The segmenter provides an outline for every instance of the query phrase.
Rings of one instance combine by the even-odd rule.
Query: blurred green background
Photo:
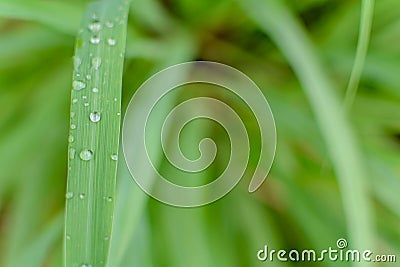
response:
[[[349,219],[345,204],[353,201],[351,190],[344,190],[330,156],[318,117],[319,113],[333,112],[323,108],[316,110],[299,79],[290,64],[293,60],[282,45],[270,36],[257,15],[261,14],[279,25],[291,25],[286,18],[266,9],[263,1],[205,0],[133,0],[130,14],[123,91],[123,105],[125,109],[134,91],[149,77],[166,66],[192,60],[210,60],[230,65],[242,71],[255,81],[267,98],[275,116],[278,138],[277,153],[270,175],[259,191],[253,194],[247,192],[249,174],[229,195],[214,203],[197,209],[184,209],[167,206],[148,197],[135,184],[124,163],[120,161],[114,233],[110,255],[110,266],[176,267],[273,266],[352,266],[348,263],[333,262],[303,263],[258,262],[256,253],[266,245],[274,249],[311,249],[320,250],[336,246],[336,239],[346,238],[351,248],[353,222],[361,223],[359,228],[372,238],[372,250],[377,254],[394,254],[400,257],[400,23],[400,2],[396,0],[380,0],[376,2],[370,44],[357,97],[348,115],[349,125],[354,134],[364,174],[361,178],[366,207],[370,212],[367,222],[357,222],[357,213]],[[62,266],[63,216],[67,170],[67,146],[70,92],[73,66],[74,40],[86,4],[82,1],[40,1],[26,0],[0,2],[0,266]],[[342,102],[354,61],[360,18],[360,0],[293,0],[280,3],[291,11],[313,42],[312,51],[333,85],[333,96]],[[190,141],[209,136],[215,139],[222,154],[201,179],[210,181],[226,164],[225,152],[229,147],[226,136],[217,125],[200,123],[185,131]],[[252,169],[258,153],[253,153],[248,172]],[[189,90],[176,98],[180,100],[188,98]],[[399,263],[387,263],[376,266],[400,266]],[[296,53],[308,56],[299,46]],[[187,147],[189,154],[198,146]],[[250,120],[248,128],[256,127]],[[255,139],[251,147],[258,147]],[[164,164],[160,167],[168,173]]]

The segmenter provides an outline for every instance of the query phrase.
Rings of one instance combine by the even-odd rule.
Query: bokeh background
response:
[[[237,0],[204,1],[181,0],[134,0],[130,11],[122,103],[125,108],[136,89],[152,74],[172,64],[194,60],[210,60],[230,65],[244,72],[257,83],[268,100],[275,116],[278,138],[276,158],[270,175],[259,191],[250,195],[247,190],[252,169],[257,159],[257,137],[251,144],[254,149],[246,176],[234,190],[218,202],[197,209],[184,209],[167,206],[148,197],[135,184],[122,160],[120,160],[114,233],[110,255],[110,266],[172,267],[279,266],[352,266],[348,263],[321,262],[317,263],[260,263],[255,254],[266,245],[275,249],[325,249],[330,246],[335,247],[337,238],[347,238],[351,247],[352,234],[344,200],[352,200],[350,190],[343,190],[316,117],[327,110],[313,110],[302,84],[289,63],[291,59],[260,24],[259,12],[282,25],[288,21],[263,7],[268,0],[251,1]],[[72,80],[74,40],[87,1],[69,1],[0,0],[0,266],[62,266],[63,217],[67,171],[67,146],[70,92]],[[378,0],[375,6],[370,44],[357,97],[348,114],[349,127],[354,134],[364,174],[362,181],[370,215],[368,222],[361,222],[360,228],[367,228],[372,238],[372,250],[377,253],[400,255],[400,4],[399,0]],[[313,44],[312,51],[334,86],[333,96],[342,103],[353,64],[360,20],[360,0],[295,0],[281,2],[294,16]],[[229,145],[224,131],[214,124],[198,122],[183,132],[184,152],[196,158],[198,140],[210,136],[218,143],[220,154],[216,162],[199,178],[203,183],[212,180],[225,166]],[[177,94],[171,105],[199,93],[197,88],[189,88]],[[181,180],[163,161],[159,168]],[[209,95],[222,98],[227,96],[210,90]],[[250,132],[256,124],[250,118],[248,125]],[[400,266],[398,262],[376,266]],[[243,117],[249,111],[242,107]],[[304,53],[299,46],[297,53]]]

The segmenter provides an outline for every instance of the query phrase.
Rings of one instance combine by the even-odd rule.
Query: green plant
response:
[[[259,1],[207,0],[194,2],[190,0],[135,0],[129,8],[115,9],[113,0],[87,5],[89,1],[71,0],[48,1],[26,0],[0,0],[0,202],[0,265],[7,267],[40,267],[90,264],[94,267],[107,260],[108,266],[181,267],[191,266],[230,267],[266,265],[256,260],[256,252],[266,244],[271,248],[301,248],[326,249],[342,237],[348,238],[350,248],[373,243],[370,249],[377,253],[398,255],[400,248],[398,223],[400,216],[398,188],[400,184],[399,132],[400,79],[398,72],[400,49],[398,45],[400,8],[399,0],[357,1],[315,0],[298,1],[268,0]],[[196,59],[218,61],[238,68],[254,80],[268,99],[276,119],[278,138],[277,154],[271,173],[259,192],[247,194],[248,179],[220,201],[197,209],[181,209],[163,205],[145,195],[131,178],[120,151],[118,162],[110,157],[118,152],[119,123],[133,93],[148,77],[167,66]],[[198,152],[193,141],[209,134],[218,141],[223,139],[215,129],[205,123],[183,131],[182,142],[185,151]],[[95,9],[106,30],[99,45],[79,46],[90,43],[89,25]],[[96,94],[92,91],[96,82],[94,66],[98,66],[103,80],[107,77],[105,69],[115,74],[104,86],[117,85]],[[104,26],[108,16],[126,15],[129,9],[130,22],[112,30]],[[179,92],[161,107],[167,112],[187,95]],[[68,166],[67,140],[70,131],[74,139],[68,148],[75,149],[74,163]],[[69,96],[72,87],[71,76],[80,83],[85,78],[85,87]],[[356,266],[356,263],[315,262],[314,266]],[[203,178],[212,181],[211,175],[225,166],[221,159]],[[80,151],[88,148],[94,153],[91,161],[80,160]],[[274,262],[274,266],[309,266],[309,263]],[[91,193],[89,175],[103,182]],[[95,107],[100,114],[100,122],[89,121]],[[341,104],[347,91],[348,98],[346,115]],[[219,150],[229,151],[229,144],[217,142]],[[161,170],[167,164],[159,151]],[[116,39],[114,48],[109,46],[107,38]],[[77,58],[73,59],[73,44],[77,44]],[[68,211],[64,230],[65,202]],[[126,55],[121,58],[125,43],[126,36]],[[67,167],[70,179],[66,188]],[[75,98],[80,102],[69,107]],[[155,132],[150,138],[159,139]],[[82,228],[90,221],[90,228]],[[70,130],[71,122],[77,129]],[[78,35],[81,24],[84,31]],[[70,110],[75,114],[71,121]],[[86,75],[92,75],[88,83]],[[114,187],[116,170],[116,194]]]
[[[256,1],[243,2],[243,6],[248,9],[252,16],[277,44],[288,59],[300,81],[316,117],[329,152],[336,173],[338,177],[347,219],[351,241],[357,247],[372,247],[372,239],[373,233],[365,180],[366,174],[362,165],[361,154],[350,125],[340,107],[339,101],[334,93],[334,87],[325,72],[323,67],[318,60],[311,42],[299,24],[287,8],[280,1],[271,0],[264,1],[263,8],[259,7],[260,3]],[[281,19],[278,21],[271,17],[263,16],[263,10],[269,10]],[[350,91],[355,90],[356,84],[352,81]],[[358,61],[355,67],[359,68]],[[357,69],[356,73],[361,72]]]
[[[344,101],[344,106],[348,109],[353,103],[355,99],[357,90],[362,73],[363,67],[365,63],[365,59],[367,55],[368,47],[372,25],[374,9],[375,0],[362,0],[361,19],[359,33],[358,42],[354,64],[348,84]]]
[[[114,210],[116,175],[121,117],[122,75],[126,36],[127,13],[130,1],[102,1],[91,4],[83,17],[82,26],[77,37],[74,64],[73,85],[71,96],[71,117],[70,121],[68,180],[66,198],[65,257],[65,266],[89,266],[106,265],[108,258]]]

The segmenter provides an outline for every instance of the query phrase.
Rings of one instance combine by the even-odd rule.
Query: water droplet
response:
[[[71,148],[68,153],[69,153],[69,157],[72,161],[75,157],[75,153],[76,153],[75,149]]]
[[[66,235],[66,239],[69,240],[71,239],[71,236],[70,235]]]
[[[91,90],[95,93],[98,93],[99,91],[100,90],[96,87],[95,87]]]
[[[108,241],[110,239],[109,236],[106,235],[104,238],[105,241]]]
[[[90,120],[93,122],[99,122],[101,117],[99,112],[93,112],[91,113],[90,114]]]
[[[85,198],[85,194],[84,193],[80,193],[79,196],[79,198],[83,200]]]
[[[74,63],[75,69],[78,69],[79,67],[82,63],[82,59],[78,57],[75,57],[74,59]]]
[[[70,118],[73,118],[75,116],[75,112],[70,112]]]
[[[116,98],[114,98],[114,101],[117,102],[119,100]]]
[[[112,38],[108,38],[107,42],[109,46],[115,46],[116,44],[116,40]]]
[[[82,160],[87,161],[91,160],[93,157],[93,152],[91,150],[85,149],[81,151],[79,155]]]
[[[68,138],[68,142],[70,143],[74,142],[74,136],[70,135]]]
[[[107,26],[105,27],[112,28],[114,27],[114,23],[110,21],[107,21],[105,25]]]
[[[81,267],[92,267],[92,265],[90,264],[82,264]]]
[[[73,192],[67,192],[66,195],[66,199],[72,199],[74,195]]]
[[[95,35],[94,37],[93,35],[90,39],[90,43],[92,44],[96,44],[96,45],[100,43],[100,37]]]
[[[71,102],[76,103],[78,102],[78,99],[74,98],[76,99],[72,99],[74,100]]]
[[[91,75],[89,74],[86,76],[87,80],[91,80]]]
[[[89,103],[86,102],[85,104],[84,102],[84,106],[87,107],[89,106]]]
[[[110,202],[114,201],[113,200],[113,198],[111,197],[107,197],[107,201]]]
[[[87,99],[87,96],[83,95],[85,96],[82,96],[82,99]]]
[[[77,91],[79,91],[85,88],[86,88],[86,84],[84,82],[80,81],[73,81],[73,89]]]
[[[120,116],[122,114],[119,112],[117,112],[117,116]]]
[[[95,57],[92,59],[92,65],[94,69],[98,70],[101,64],[101,58]]]
[[[111,154],[111,159],[115,161],[119,160],[118,159],[118,155],[117,154],[113,154],[112,156]]]
[[[99,32],[101,30],[102,26],[100,22],[99,21],[95,21],[93,22],[88,25],[88,29],[93,32]]]
[[[70,128],[72,129],[76,129],[76,125],[75,124],[71,124]]]

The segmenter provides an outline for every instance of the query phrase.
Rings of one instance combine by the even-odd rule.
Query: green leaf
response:
[[[63,225],[63,220],[64,218],[63,213],[60,213],[50,222],[40,235],[23,250],[18,257],[13,262],[11,266],[15,267],[24,266],[38,267],[43,266],[47,255],[56,242],[61,236],[62,229]]]
[[[316,117],[337,175],[340,188],[347,221],[347,225],[350,241],[353,247],[362,248],[372,248],[372,219],[366,185],[366,175],[363,168],[360,151],[350,125],[343,113],[338,98],[334,93],[335,89],[318,58],[312,43],[304,30],[285,4],[281,0],[247,1],[240,0],[242,6],[260,26],[274,41],[288,60],[300,81]]]
[[[76,44],[74,71],[71,98],[71,115],[69,143],[69,166],[66,199],[65,260],[65,266],[105,266],[108,257],[113,218],[117,162],[118,154],[121,116],[121,95],[123,64],[126,39],[126,30],[129,1],[110,1],[91,3],[83,18],[82,27],[79,32]]]
[[[108,266],[121,266],[121,262],[131,253],[128,249],[131,243],[141,216],[146,205],[148,196],[134,182],[125,163],[120,162],[118,169],[118,195],[116,199],[116,204],[114,226],[111,242],[110,255],[108,263]]]
[[[0,1],[0,16],[16,19],[35,21],[54,28],[66,34],[74,35],[79,26],[79,19],[82,14],[82,6],[70,3],[46,1],[30,1]]]
[[[375,0],[362,0],[361,20],[358,41],[355,60],[346,93],[344,104],[347,109],[352,105],[356,96],[358,86],[361,76],[367,53],[371,30],[373,16],[374,6]]]

